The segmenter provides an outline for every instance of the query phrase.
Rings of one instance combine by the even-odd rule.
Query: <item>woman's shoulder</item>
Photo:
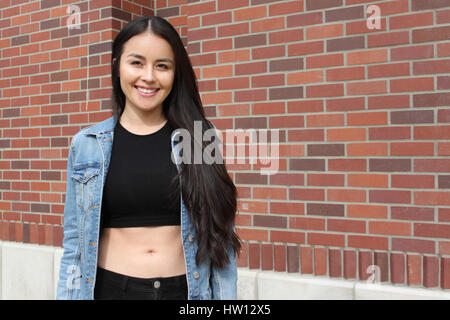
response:
[[[112,116],[104,120],[95,124],[90,125],[78,131],[73,137],[72,141],[72,145],[76,146],[77,145],[84,142],[87,138],[89,141],[92,137],[96,137],[97,135],[113,131],[116,123],[114,116]]]

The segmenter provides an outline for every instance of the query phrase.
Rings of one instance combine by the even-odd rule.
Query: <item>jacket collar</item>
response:
[[[89,135],[93,135],[97,136],[102,134],[107,133],[114,131],[115,126],[117,122],[118,118],[115,115],[103,121],[92,126],[87,127],[83,130],[84,134]]]

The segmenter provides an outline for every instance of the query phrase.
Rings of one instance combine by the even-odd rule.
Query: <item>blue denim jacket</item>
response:
[[[101,208],[103,189],[110,162],[114,128],[118,118],[112,117],[104,121],[92,126],[83,129],[74,136],[69,150],[67,176],[67,188],[64,212],[64,235],[63,244],[64,250],[60,265],[59,277],[56,299],[93,299],[97,266]],[[182,244],[184,252],[188,290],[188,299],[192,300],[213,299],[236,299],[237,293],[237,278],[236,257],[230,245],[228,248],[229,264],[223,269],[216,268],[209,260],[197,265],[195,259],[198,247],[196,239],[196,232],[181,196],[181,226]],[[178,171],[180,169],[179,147],[175,142],[176,132],[172,137],[172,152],[177,162]]]

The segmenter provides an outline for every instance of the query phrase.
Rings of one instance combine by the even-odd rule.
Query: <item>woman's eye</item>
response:
[[[168,67],[167,66],[163,64],[159,64],[158,66],[159,68],[168,69]]]
[[[140,62],[138,61],[133,61],[131,64],[133,65],[140,64]]]

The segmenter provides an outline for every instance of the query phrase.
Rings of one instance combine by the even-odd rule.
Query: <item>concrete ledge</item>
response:
[[[433,289],[402,287],[385,284],[373,284],[371,283],[304,276],[299,274],[285,273],[255,270],[238,269],[238,299],[259,300],[424,300],[431,299],[435,300],[440,299],[450,300],[450,292],[439,289]]]
[[[374,284],[362,282],[306,276],[299,274],[254,270],[238,268],[238,299],[251,300],[366,300],[397,300],[450,299],[450,291],[435,289],[415,288],[396,286],[385,284]],[[59,275],[60,262],[63,252],[62,248],[49,246],[0,241],[0,299],[19,299],[23,300],[34,299],[53,300],[56,296],[56,288]]]
[[[1,281],[2,293],[2,299],[6,299],[10,300],[17,299],[29,300],[34,299],[54,299],[54,269],[53,260],[55,248],[54,247],[12,242],[3,242],[1,247],[2,273]]]

